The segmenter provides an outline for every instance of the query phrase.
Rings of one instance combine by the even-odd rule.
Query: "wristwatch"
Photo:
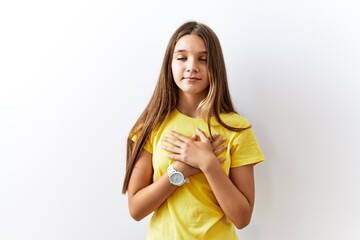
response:
[[[173,164],[172,164],[168,167],[167,171],[170,183],[177,186],[181,186],[185,183],[190,181],[189,180],[188,178],[185,179],[184,175],[180,172],[174,169]]]

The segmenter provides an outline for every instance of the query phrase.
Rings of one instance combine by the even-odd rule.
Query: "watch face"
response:
[[[176,172],[172,174],[171,173],[170,180],[173,184],[178,185],[182,184],[184,180],[184,176],[180,173]]]

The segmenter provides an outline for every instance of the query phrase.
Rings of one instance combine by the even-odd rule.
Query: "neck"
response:
[[[177,108],[180,112],[190,117],[200,117],[200,113],[198,109],[197,109],[200,103],[204,98],[204,96],[200,96],[188,95],[180,93],[179,100],[179,104],[178,102]]]

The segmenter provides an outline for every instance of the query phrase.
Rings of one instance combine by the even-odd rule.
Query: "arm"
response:
[[[171,194],[177,187],[169,182],[167,174],[165,174],[157,181],[153,183],[152,178],[153,178],[152,161],[152,155],[146,151],[142,150],[141,154],[134,168],[129,182],[128,191],[128,203],[130,214],[134,219],[138,221],[142,219],[159,207]]]
[[[234,224],[239,229],[246,227],[249,223],[251,219],[254,203],[255,196],[253,168],[253,165],[248,165],[230,169],[230,179],[225,173],[219,164],[213,164],[203,171],[209,183],[214,194],[222,209],[227,216]]]
[[[230,174],[230,178],[226,175],[212,150],[209,140],[201,130],[198,131],[201,141],[195,141],[180,134],[175,132],[169,133],[176,138],[164,138],[164,141],[171,143],[174,147],[162,147],[170,153],[169,158],[183,162],[199,169],[204,173],[215,196],[220,206],[226,215],[234,224],[238,228],[242,228],[248,225],[250,221],[253,209],[254,201],[254,186],[253,165],[248,165],[231,169]]]
[[[165,174],[157,181],[153,183],[152,155],[143,149],[139,158],[135,165],[129,182],[128,191],[128,203],[130,214],[134,219],[138,221],[142,219],[158,208],[178,187],[174,185],[170,184],[167,174]],[[175,169],[182,172],[186,178],[200,172],[200,169],[192,167],[182,162],[177,161],[173,164]],[[219,139],[221,140],[214,141],[212,145],[214,154],[218,155],[226,149],[226,146],[220,146],[226,139]],[[223,161],[223,159],[217,159],[217,161]],[[218,134],[214,137],[217,138]]]

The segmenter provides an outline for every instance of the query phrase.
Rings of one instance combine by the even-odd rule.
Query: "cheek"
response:
[[[172,72],[174,77],[177,78],[182,72],[181,73],[181,68],[180,66],[176,64],[172,64]]]
[[[173,75],[176,71],[176,67],[174,63],[171,64],[171,68]]]

